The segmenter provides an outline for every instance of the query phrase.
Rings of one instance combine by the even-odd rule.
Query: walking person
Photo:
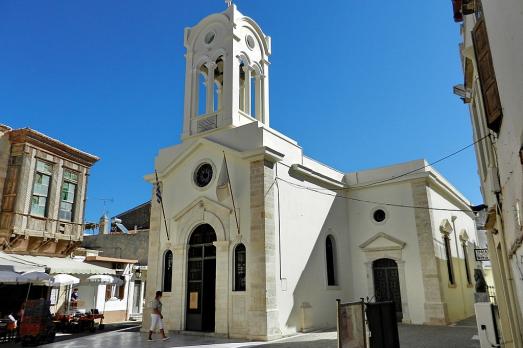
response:
[[[166,340],[170,338],[165,335],[162,318],[163,320],[162,309],[162,304],[160,300],[162,296],[162,291],[156,291],[155,299],[152,302],[151,325],[150,327],[148,341],[152,341],[152,336],[153,332],[158,328],[162,336],[162,340]]]

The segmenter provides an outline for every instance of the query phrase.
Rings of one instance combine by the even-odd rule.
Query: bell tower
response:
[[[194,27],[185,29],[184,40],[186,51],[186,64],[183,138],[203,134],[217,129],[237,127],[257,120],[269,128],[269,57],[271,53],[271,38],[266,36],[255,21],[241,14],[234,4],[230,4],[226,11],[206,17]]]

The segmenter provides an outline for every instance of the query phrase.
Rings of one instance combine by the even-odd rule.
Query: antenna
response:
[[[107,205],[108,202],[113,203],[114,203],[114,199],[112,198],[96,198],[94,199],[99,200],[103,202],[104,210],[104,214],[108,214]]]

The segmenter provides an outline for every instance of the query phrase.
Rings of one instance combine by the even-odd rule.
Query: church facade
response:
[[[155,160],[156,174],[145,176],[153,186],[149,243],[147,299],[152,299],[156,290],[163,290],[164,320],[167,329],[177,331],[199,331],[258,340],[270,340],[296,332],[336,326],[336,298],[348,301],[362,298],[395,301],[398,320],[417,324],[444,324],[473,315],[473,251],[476,232],[470,204],[453,186],[423,160],[355,173],[342,173],[306,156],[297,142],[271,128],[269,113],[269,63],[271,40],[252,19],[243,15],[232,4],[225,12],[211,15],[185,31],[186,65],[184,125],[181,144],[160,150]],[[144,330],[149,326],[149,308],[144,311]]]

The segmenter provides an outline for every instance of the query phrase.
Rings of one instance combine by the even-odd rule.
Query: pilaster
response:
[[[443,296],[440,279],[439,270],[434,250],[433,237],[431,228],[432,224],[430,213],[428,209],[415,209],[415,221],[419,247],[425,302],[424,306],[425,312],[425,322],[428,324],[447,324],[447,311],[446,304],[443,300]],[[429,206],[427,189],[425,181],[419,181],[411,184],[413,195],[414,206]]]
[[[229,261],[229,241],[217,241],[213,243],[216,248],[216,285],[215,308],[215,332],[219,334],[228,334],[229,328],[228,322],[229,290],[229,268],[230,270]]]
[[[273,164],[262,160],[252,161],[250,167],[250,177],[251,191],[250,196],[251,220],[250,247],[247,251],[247,287],[248,301],[247,305],[248,311],[248,333],[250,339],[272,340],[282,335],[279,325],[279,315],[277,305],[276,280],[276,248],[274,214],[274,193],[270,188],[274,180]]]

